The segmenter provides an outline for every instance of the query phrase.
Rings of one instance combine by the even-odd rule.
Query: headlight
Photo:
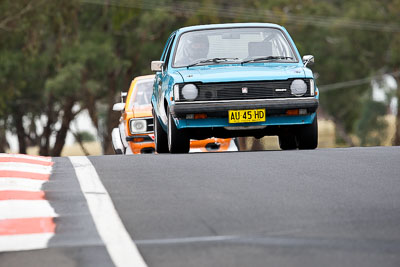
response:
[[[197,87],[193,84],[186,84],[182,89],[182,94],[184,98],[188,100],[192,100],[196,99],[198,95],[198,91]]]
[[[292,94],[296,96],[301,96],[305,94],[307,90],[307,85],[304,81],[300,79],[297,79],[293,81],[290,87],[291,91]]]
[[[139,120],[131,119],[129,125],[130,123],[130,132],[133,133],[139,133],[146,132],[147,130],[147,125],[146,120]]]

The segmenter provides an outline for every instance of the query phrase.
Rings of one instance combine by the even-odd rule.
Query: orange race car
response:
[[[136,77],[131,83],[128,93],[124,92],[121,93],[121,102],[113,105],[113,110],[121,112],[119,127],[112,130],[112,142],[114,150],[116,154],[130,154],[155,153],[152,109],[151,100],[154,79],[154,75]],[[191,140],[190,147],[190,152],[233,151],[237,149],[232,139],[209,138],[204,140]]]

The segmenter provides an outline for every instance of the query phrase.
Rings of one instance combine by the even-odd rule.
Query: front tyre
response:
[[[297,143],[296,136],[292,134],[290,134],[286,133],[288,134],[283,134],[279,135],[279,145],[282,150],[293,150],[297,149]]]
[[[172,116],[170,112],[168,112],[168,146],[170,153],[188,153],[190,148],[190,140],[183,130],[179,130],[176,126],[173,120]]]
[[[155,151],[158,153],[167,153],[169,152],[168,147],[167,133],[163,130],[161,125],[154,111],[153,112],[154,129],[155,143]]]
[[[316,115],[313,122],[310,124],[300,126],[300,127],[297,133],[298,148],[301,149],[313,149],[317,148],[318,144],[318,126],[317,115]]]

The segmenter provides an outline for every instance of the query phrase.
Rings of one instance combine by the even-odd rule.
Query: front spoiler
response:
[[[307,109],[309,113],[313,113],[318,109],[319,101],[314,97],[301,97],[297,98],[287,98],[265,99],[243,100],[233,100],[209,101],[176,102],[175,105],[171,105],[170,110],[171,113],[174,117],[181,118],[187,114],[204,113],[211,113],[228,112],[229,110],[252,109],[257,109],[264,108],[267,110],[272,110],[303,109]]]

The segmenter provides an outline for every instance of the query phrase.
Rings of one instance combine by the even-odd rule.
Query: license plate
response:
[[[252,110],[229,110],[229,123],[241,123],[258,122],[262,122],[266,120],[266,114],[265,109],[254,109]]]

